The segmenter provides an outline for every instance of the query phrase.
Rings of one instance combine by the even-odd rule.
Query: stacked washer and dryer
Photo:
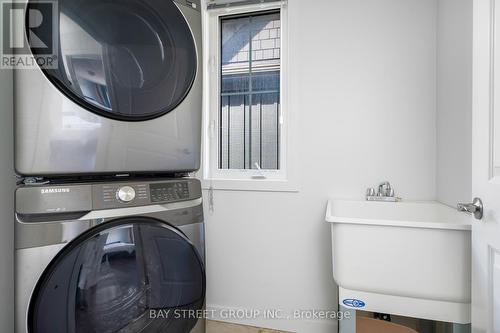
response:
[[[203,212],[200,181],[189,177],[189,173],[198,169],[200,164],[202,101],[201,52],[201,17],[199,0],[57,0],[57,23],[36,33],[57,38],[57,68],[39,68],[35,70],[17,70],[15,74],[15,168],[20,180],[16,195],[15,219],[16,299],[16,333],[171,333],[204,332],[204,322],[193,314],[204,307],[205,289]],[[29,0],[26,4],[28,13],[37,11],[43,2]],[[33,55],[42,54],[43,50],[31,48]]]

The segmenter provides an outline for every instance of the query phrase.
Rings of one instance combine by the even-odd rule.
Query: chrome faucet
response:
[[[368,188],[366,194],[366,200],[369,201],[383,201],[394,202],[401,201],[401,198],[395,196],[395,192],[393,187],[392,186],[388,181],[383,181],[385,182],[380,183],[378,187],[378,191],[376,194],[374,188]]]
[[[388,181],[385,181],[379,184],[378,189],[377,196],[390,197],[394,197],[394,191],[391,185]]]

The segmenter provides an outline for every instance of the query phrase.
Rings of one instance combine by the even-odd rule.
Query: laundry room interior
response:
[[[0,73],[0,217],[0,332],[11,333],[379,333],[500,333],[500,159],[499,120],[496,53],[500,12],[495,0],[132,0],[125,2],[105,0],[13,0],[2,3],[2,45]]]

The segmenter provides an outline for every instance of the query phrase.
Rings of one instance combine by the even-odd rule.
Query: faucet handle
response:
[[[373,187],[369,187],[366,192],[366,196],[375,196],[376,194],[375,189]]]
[[[391,186],[387,188],[387,192],[388,190],[387,195],[389,197],[393,197],[395,196],[395,192],[393,188]]]

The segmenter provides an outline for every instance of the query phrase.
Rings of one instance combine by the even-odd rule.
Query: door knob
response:
[[[457,210],[461,212],[465,212],[473,214],[475,218],[479,220],[482,219],[483,215],[483,204],[480,198],[474,198],[472,203],[458,203],[457,206]]]

